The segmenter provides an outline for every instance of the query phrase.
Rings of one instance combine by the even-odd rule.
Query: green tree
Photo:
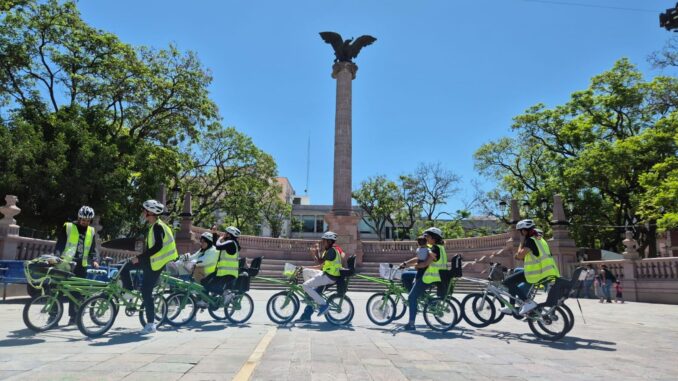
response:
[[[383,231],[387,222],[390,220],[392,215],[401,209],[402,202],[400,198],[400,193],[396,184],[388,179],[384,176],[376,176],[363,181],[360,188],[352,193],[353,197],[364,212],[362,219],[377,235],[379,240],[383,241]]]
[[[411,232],[417,222],[420,218],[423,210],[422,205],[424,201],[424,189],[416,179],[410,175],[399,175],[397,186],[400,192],[400,198],[402,207],[393,214],[390,221],[393,226],[399,227],[400,239],[412,239]]]
[[[449,170],[443,167],[441,163],[436,163],[421,163],[410,177],[414,179],[422,194],[421,205],[425,219],[429,221],[436,220],[440,214],[438,210],[440,206],[445,205],[449,198],[458,192],[457,186],[461,178]]]
[[[271,231],[271,236],[276,238],[280,237],[287,221],[291,221],[292,206],[283,200],[280,196],[280,186],[273,184],[264,193],[261,210],[262,217],[269,227]]]

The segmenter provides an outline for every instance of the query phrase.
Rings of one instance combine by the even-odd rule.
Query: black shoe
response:
[[[76,324],[76,320],[75,317],[70,317],[68,321],[67,325],[74,325]]]
[[[295,323],[308,323],[312,322],[311,317],[309,316],[301,315],[296,321],[295,319]]]
[[[407,324],[402,327],[403,332],[404,331],[415,331],[416,329],[415,325],[413,324]]]

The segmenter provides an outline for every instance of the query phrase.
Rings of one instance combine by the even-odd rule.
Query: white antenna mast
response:
[[[309,132],[307,148],[307,154],[306,177],[306,181],[305,192],[304,190],[305,195],[308,195],[309,182],[310,166],[310,132]]]

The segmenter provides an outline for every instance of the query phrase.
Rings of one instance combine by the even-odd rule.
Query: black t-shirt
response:
[[[322,260],[324,265],[325,260],[326,261],[334,261],[336,257],[338,254],[334,247],[330,247],[330,248],[326,250],[320,259]],[[334,276],[324,272],[324,274],[334,281],[338,280],[341,277]]]
[[[433,245],[433,246],[429,248],[429,251],[433,253],[434,257],[434,261],[437,261],[440,257],[440,249],[438,245]],[[419,268],[421,269],[417,269],[417,273],[416,278],[421,278],[426,270],[426,268]]]
[[[523,246],[524,247],[530,250],[532,254],[536,257],[537,257],[541,256],[536,243],[532,238],[527,238]]]

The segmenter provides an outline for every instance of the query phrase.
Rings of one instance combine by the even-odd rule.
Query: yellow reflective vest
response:
[[[341,249],[334,247],[335,254],[335,258],[332,260],[324,260],[322,270],[325,273],[332,276],[339,277],[340,275],[340,271],[342,268],[342,254]],[[323,252],[322,257],[324,259],[327,252],[327,250]]]
[[[171,228],[166,223],[159,219],[155,223],[149,227],[147,238],[147,249],[149,249],[155,245],[155,237],[153,231],[155,224],[159,224],[163,228],[164,236],[161,249],[150,257],[150,263],[152,271],[159,271],[168,263],[177,259],[178,255],[174,238]]]
[[[225,250],[221,250],[219,253],[219,258],[216,265],[216,276],[219,277],[230,275],[236,278],[238,277],[238,271],[239,253],[237,249],[234,254],[230,254]]]
[[[64,225],[66,232],[66,244],[62,256],[66,262],[70,262],[74,257],[76,253],[79,240],[79,232],[77,226],[73,223],[67,221]],[[88,267],[88,259],[93,239],[95,232],[93,227],[88,226],[85,233],[82,257],[82,267]]]
[[[524,259],[524,270],[526,281],[531,284],[536,283],[545,278],[554,276],[559,278],[560,274],[555,261],[550,252],[548,245],[544,239],[538,239],[534,237],[529,238],[534,241],[539,252],[539,257],[534,256],[529,249]]]
[[[447,270],[447,257],[445,249],[443,245],[436,245],[439,249],[440,253],[438,259],[430,264],[426,269],[423,275],[422,281],[426,284],[430,284],[442,281],[441,280],[439,270]]]

